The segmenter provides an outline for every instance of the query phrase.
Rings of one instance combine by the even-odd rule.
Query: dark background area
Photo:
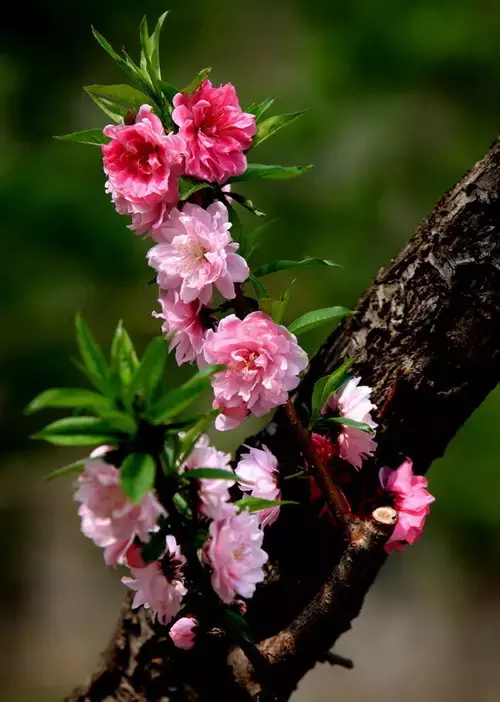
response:
[[[101,566],[100,554],[80,535],[75,506],[71,503],[71,482],[42,484],[43,474],[73,458],[74,452],[47,448],[27,439],[44,418],[23,416],[23,407],[43,388],[81,382],[69,358],[75,354],[73,315],[80,310],[105,346],[121,317],[140,350],[160,329],[151,312],[157,305],[145,257],[149,244],[128,231],[105,194],[98,148],[54,141],[52,135],[105,125],[106,119],[80,89],[85,84],[126,82],[126,78],[91,37],[91,23],[119,49],[122,45],[135,57],[138,51],[138,22],[145,11],[152,22],[166,8],[164,0],[74,3],[49,1],[11,4],[0,26],[0,305],[2,336],[0,347],[0,543],[3,553],[0,592],[0,699],[11,702],[57,699],[91,669],[112,628],[122,591],[118,575]],[[307,255],[332,258],[344,268],[300,272],[286,322],[312,308],[335,304],[352,305],[377,271],[399,249],[437,199],[479,158],[497,135],[500,113],[500,5],[486,0],[357,1],[352,3],[312,0],[192,3],[171,1],[162,44],[163,73],[168,81],[182,87],[202,68],[211,64],[214,83],[233,81],[243,106],[275,94],[277,113],[310,108],[304,118],[258,148],[248,160],[289,164],[315,163],[313,171],[294,182],[249,184],[243,189],[275,222],[254,262]],[[496,391],[468,422],[430,474],[430,487],[437,498],[423,541],[404,556],[393,557],[352,637],[345,644],[358,663],[353,674],[321,667],[296,695],[301,701],[330,699],[332,684],[345,702],[371,702],[383,692],[386,700],[413,699],[492,702],[500,697],[498,662],[500,521],[497,425],[500,418],[500,395]],[[283,273],[268,282],[276,295],[293,276]],[[314,349],[329,330],[304,336],[308,350]],[[175,363],[171,363],[172,382],[177,381]],[[420,426],[425,441],[425,415]]]

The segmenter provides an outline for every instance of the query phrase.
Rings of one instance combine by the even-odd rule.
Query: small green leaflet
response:
[[[230,202],[226,199],[225,203],[228,210],[228,214],[231,225],[231,236],[234,241],[240,244],[241,249],[244,250],[246,245],[246,241],[245,236],[238,213]]]
[[[298,505],[299,503],[295,501],[283,500],[268,500],[260,498],[250,497],[246,497],[239,500],[234,503],[239,509],[241,511],[246,510],[250,512],[255,512],[283,505]]]
[[[100,394],[81,388],[56,388],[46,390],[36,397],[26,408],[25,414],[31,414],[46,408],[84,408],[97,410],[98,409],[111,409],[111,403],[107,398]]]
[[[52,444],[60,446],[91,446],[106,443],[116,443],[119,439],[117,433],[112,430],[107,422],[98,418],[87,416],[76,416],[58,420],[46,426],[39,432],[32,437],[36,439],[42,439]]]
[[[90,85],[83,88],[92,98],[96,97],[105,103],[110,102],[110,110],[113,106],[119,108],[122,113],[122,116],[132,109],[139,109],[142,105],[151,103],[151,97],[140,91],[126,84],[119,84],[115,85]]]
[[[53,137],[58,140],[69,141],[79,143],[94,145],[108,144],[109,140],[103,133],[101,129],[90,129],[63,135]]]
[[[47,482],[52,480],[56,478],[81,472],[83,470],[88,459],[82,459],[72,463],[55,470],[49,474],[42,479]]]
[[[165,550],[165,534],[160,529],[158,532],[150,534],[150,541],[142,546],[141,555],[145,563],[150,563],[159,559],[163,554]]]
[[[249,259],[261,243],[263,233],[278,220],[273,219],[265,222],[248,233],[245,238],[245,249],[241,253],[245,259]]]
[[[100,45],[127,74],[134,80],[138,81],[141,85],[141,87],[147,87],[143,78],[140,70],[130,58],[124,53],[125,58],[121,57],[113,48],[107,40],[92,26],[92,32],[95,38]]]
[[[301,166],[284,166],[278,165],[256,164],[248,164],[246,171],[243,174],[230,178],[229,183],[257,180],[288,180],[299,176],[309,171],[313,165]]]
[[[224,614],[227,630],[236,641],[243,641],[249,643],[254,643],[255,638],[245,618],[235,611],[229,609],[225,609]]]
[[[375,434],[375,430],[367,424],[362,422],[357,421],[346,417],[322,417],[320,421],[321,424],[324,425],[332,423],[338,424],[352,428],[357,429],[365,433],[370,434]]]
[[[262,282],[252,274],[250,274],[249,279],[253,286],[258,300],[265,299],[269,299],[267,290]]]
[[[183,201],[187,200],[191,195],[200,190],[208,188],[213,188],[212,184],[205,182],[201,182],[191,178],[187,177],[180,177],[179,180],[179,199]]]
[[[254,270],[253,272],[255,276],[260,277],[280,271],[288,270],[294,268],[309,266],[341,267],[339,265],[330,260],[307,257],[301,260],[278,260],[263,265]]]
[[[150,38],[151,60],[151,65],[159,80],[161,79],[160,54],[160,36],[164,22],[170,11],[166,11],[159,17],[154,31]]]
[[[254,148],[281,129],[291,124],[306,112],[305,110],[292,113],[278,115],[270,117],[259,124],[257,134],[253,141],[253,148]]]
[[[210,387],[210,379],[212,375],[225,369],[224,365],[216,365],[212,366],[208,366],[197,373],[191,379],[181,386],[166,393],[150,410],[150,415],[155,424],[160,424],[176,416],[186,408],[206,390]]]
[[[252,103],[245,111],[249,113],[254,114],[257,124],[260,122],[263,115],[272,105],[276,99],[273,97],[269,97],[259,103]]]
[[[280,299],[266,298],[259,299],[259,305],[262,310],[271,316],[272,319],[278,324],[282,323],[291,294],[294,285],[297,280],[292,280],[280,297]]]
[[[139,364],[137,356],[132,342],[120,319],[115,332],[111,346],[110,359],[110,366],[111,372],[115,377],[121,390],[128,387]]]
[[[197,89],[203,82],[208,76],[211,73],[212,69],[210,66],[201,70],[193,80],[184,88],[180,91],[184,94],[190,94],[194,93]]]
[[[226,480],[235,482],[237,480],[237,476],[234,472],[216,468],[204,468],[202,467],[189,470],[181,474],[181,478],[193,479],[197,480],[202,479],[213,479]]]
[[[322,378],[317,381],[314,386],[311,403],[311,418],[310,427],[314,426],[320,417],[321,410],[331,395],[339,390],[349,379],[348,371],[356,359],[356,356],[350,358],[346,361],[330,375]]]
[[[132,416],[123,412],[115,411],[102,411],[98,413],[105,420],[109,426],[111,431],[119,433],[123,433],[133,435],[137,432],[137,422]]]
[[[94,385],[102,392],[106,394],[111,391],[108,368],[106,360],[100,348],[95,341],[91,333],[89,328],[81,316],[77,314],[76,321],[77,342],[84,365],[89,378]]]
[[[235,192],[231,192],[230,197],[240,205],[249,211],[253,214],[259,217],[265,217],[266,213],[259,209],[254,205],[252,201],[246,198],[242,195]]]
[[[156,471],[154,459],[150,455],[136,452],[131,454],[126,457],[120,469],[120,485],[124,492],[134,503],[138,503],[144,496],[149,491],[154,487]]]
[[[220,413],[220,409],[212,409],[202,416],[193,424],[189,428],[181,439],[182,462],[185,461],[192,451],[200,435],[204,433],[210,425]]]
[[[129,398],[131,402],[138,393],[142,392],[145,398],[150,401],[161,382],[164,374],[168,351],[167,342],[161,337],[155,337],[149,344],[144,352],[137,369],[133,377],[129,390]]]
[[[290,324],[288,328],[290,332],[297,335],[313,329],[326,323],[337,322],[345,317],[352,316],[354,312],[346,308],[339,306],[326,308],[311,311],[303,315]]]

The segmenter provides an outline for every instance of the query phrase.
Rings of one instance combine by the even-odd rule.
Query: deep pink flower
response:
[[[263,533],[259,526],[258,517],[245,511],[220,521],[214,521],[210,524],[209,531],[210,539],[206,549],[206,555],[212,567],[212,587],[224,603],[231,603],[237,595],[247,598],[252,597],[257,583],[261,582],[264,577],[263,566],[269,558],[262,548]]]
[[[249,492],[252,497],[270,500],[279,500],[281,494],[277,483],[278,467],[278,460],[264,444],[261,449],[250,448],[248,453],[242,454],[236,469],[236,473],[239,479],[243,481],[240,485],[240,489],[245,492]],[[279,515],[280,507],[276,506],[256,513],[263,528],[274,523]]]
[[[200,317],[201,304],[197,301],[186,303],[181,301],[177,291],[161,292],[158,300],[162,308],[162,313],[152,312],[153,316],[164,320],[161,329],[165,336],[171,339],[169,349],[176,349],[176,361],[180,365],[186,362],[194,361],[201,353],[206,332]]]
[[[374,430],[377,426],[371,416],[370,412],[377,407],[370,400],[371,388],[367,386],[358,386],[361,378],[353,378],[340,390],[329,398],[322,411],[324,413],[330,409],[340,416],[367,424]],[[342,426],[337,440],[340,458],[344,459],[357,468],[361,468],[363,460],[373,455],[378,445],[371,435],[356,428]]]
[[[146,609],[151,609],[152,616],[165,626],[180,612],[183,597],[187,592],[184,581],[182,570],[186,560],[182,555],[174,537],[170,535],[166,537],[166,550],[162,558],[144,567],[136,568],[131,568],[132,578],[128,577],[121,578],[124,584],[136,592],[131,607],[136,608],[142,606]]]
[[[123,563],[126,552],[136,536],[144,543],[149,541],[151,532],[156,531],[159,516],[165,514],[165,510],[151,492],[145,495],[139,504],[132,503],[122,491],[119,484],[119,470],[98,457],[109,450],[109,447],[99,447],[92,454],[83,471],[77,479],[77,490],[73,499],[81,503],[78,513],[82,519],[82,532],[97,545],[105,549],[104,557],[107,564],[112,565]]]
[[[283,326],[277,324],[265,313],[259,311],[251,313],[242,320],[232,314],[221,320],[217,331],[208,330],[203,352],[205,361],[210,364],[223,364],[229,366],[228,370],[215,374],[212,383],[215,395],[214,407],[223,410],[216,421],[216,429],[223,430],[235,428],[250,413],[261,417],[273,408],[287,402],[288,392],[298,386],[298,375],[307,365],[307,355],[297,343],[296,337]]]
[[[248,150],[257,131],[254,115],[242,112],[234,87],[230,83],[214,88],[209,80],[205,80],[192,95],[179,93],[173,97],[174,109],[171,117],[179,127],[179,134],[185,139],[187,152],[186,163],[186,173],[199,179],[223,184],[229,177],[242,174],[246,169],[247,163],[244,151]]]
[[[200,512],[210,519],[219,520],[234,514],[234,507],[230,503],[229,488],[234,485],[235,481],[220,479],[212,479],[204,478],[199,481]],[[233,473],[230,463],[231,455],[218,450],[210,444],[208,436],[202,434],[182,468],[184,471],[199,468],[217,468]]]
[[[133,228],[140,232],[154,225],[164,212],[165,208],[170,208],[176,204],[178,199],[178,177],[183,174],[185,146],[184,140],[176,134],[165,135],[161,121],[152,111],[151,106],[143,105],[138,112],[135,123],[131,125],[109,125],[104,128],[104,134],[112,140],[102,147],[104,171],[108,177],[106,188],[111,194],[117,210],[123,214],[130,214],[134,219]]]
[[[186,617],[182,617],[173,624],[170,630],[169,634],[173,642],[176,647],[184,650],[188,650],[194,647],[196,632],[195,634],[195,629],[199,624],[195,618]]]
[[[228,219],[228,211],[224,204],[218,201],[211,204],[206,210],[195,204],[186,204],[182,211],[175,208],[157,233],[163,240],[147,253],[149,263],[158,273],[158,284],[164,289],[178,289],[181,300],[187,303],[198,299],[204,304],[209,304],[214,284],[224,297],[231,299],[235,297],[234,283],[244,282],[248,278],[249,270],[246,261],[235,252],[240,246],[232,240],[229,231],[231,224]]]
[[[408,459],[394,471],[387,467],[383,468],[379,471],[380,483],[384,489],[392,494],[394,498],[394,507],[398,513],[398,520],[391,536],[385,546],[385,550],[390,554],[394,551],[403,551],[406,544],[413,544],[422,534],[426,518],[430,511],[429,505],[436,499],[427,491],[428,483],[426,477],[413,474],[412,461]]]

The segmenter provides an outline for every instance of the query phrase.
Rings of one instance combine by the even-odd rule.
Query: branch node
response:
[[[382,506],[375,509],[372,513],[372,517],[377,526],[383,529],[391,532],[398,519],[398,515],[396,510],[392,507],[388,506]]]
[[[337,665],[346,669],[350,670],[354,668],[354,662],[350,659],[330,650],[321,661],[326,662],[333,666]]]

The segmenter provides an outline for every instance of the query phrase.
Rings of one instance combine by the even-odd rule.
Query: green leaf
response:
[[[226,198],[225,202],[228,212],[229,219],[232,226],[231,229],[231,236],[234,241],[240,244],[240,248],[244,249],[245,245],[245,237],[239,216],[235,209]]]
[[[253,274],[249,274],[249,279],[252,283],[258,300],[265,299],[269,299],[267,290],[263,283],[257,278]]]
[[[184,94],[190,94],[194,93],[197,89],[209,75],[212,69],[210,66],[201,70],[197,75],[181,92]]]
[[[48,442],[60,446],[74,446],[78,445],[89,446],[116,442],[118,438],[117,434],[111,430],[107,422],[101,419],[89,416],[76,416],[58,420],[48,425],[34,436],[33,438],[46,440]]]
[[[321,425],[325,424],[334,423],[356,429],[368,434],[375,434],[375,430],[369,425],[365,423],[361,422],[345,417],[336,417],[322,417],[320,421]]]
[[[128,110],[111,101],[104,98],[100,98],[90,93],[87,93],[96,105],[108,116],[114,121],[118,123],[123,123],[124,119],[128,112]]]
[[[357,356],[353,356],[346,361],[330,375],[319,379],[315,384],[313,391],[311,403],[311,427],[315,425],[320,415],[322,409],[332,394],[338,391],[350,378],[348,371],[355,360]]]
[[[136,452],[131,454],[126,457],[120,469],[120,485],[125,494],[135,503],[138,503],[154,486],[156,471],[154,459],[148,454]]]
[[[245,250],[241,252],[241,255],[248,261],[260,244],[262,240],[263,233],[273,224],[278,220],[276,218],[265,222],[248,233],[245,238]]]
[[[213,188],[212,183],[198,181],[194,179],[185,176],[180,178],[179,179],[179,199],[183,201],[187,200],[191,195],[200,190],[208,188]]]
[[[181,474],[181,478],[193,479],[197,480],[204,479],[218,479],[232,481],[236,481],[237,477],[234,472],[216,468],[205,468],[201,467],[187,471]]]
[[[292,113],[283,114],[270,117],[259,124],[257,133],[253,141],[253,147],[257,146],[271,136],[281,129],[291,124],[306,112],[305,110]]]
[[[245,111],[249,113],[254,114],[256,119],[256,123],[259,123],[263,114],[271,107],[275,100],[275,97],[269,97],[259,103],[252,103]]]
[[[303,315],[298,318],[288,326],[288,330],[295,335],[300,334],[327,323],[336,322],[355,313],[351,310],[340,306],[335,307],[325,308],[311,311]]]
[[[259,217],[265,217],[266,213],[256,207],[251,200],[248,199],[244,196],[239,193],[231,192],[230,197],[243,207],[252,213]]]
[[[151,97],[140,91],[126,84],[118,84],[116,85],[93,85],[85,86],[84,89],[93,99],[96,98],[103,100],[116,108],[119,108],[122,117],[130,110],[139,109],[142,105],[151,103]]]
[[[156,425],[164,422],[179,414],[202,394],[206,390],[210,387],[210,382],[211,376],[218,372],[225,370],[226,367],[222,365],[208,366],[197,373],[188,381],[180,387],[170,391],[150,409],[150,415]]]
[[[339,265],[332,261],[324,259],[306,257],[301,260],[277,260],[261,266],[254,270],[253,272],[255,276],[260,277],[276,272],[300,267],[311,266],[341,267]]]
[[[242,642],[252,643],[255,641],[255,637],[245,618],[238,613],[229,609],[224,610],[225,625],[227,630],[236,642],[244,641]]]
[[[95,341],[88,326],[79,314],[76,317],[76,328],[77,342],[85,368],[88,372],[88,376],[98,389],[105,394],[110,393],[109,373],[106,360],[100,348]]]
[[[138,392],[142,391],[149,404],[163,377],[168,353],[168,347],[163,337],[156,337],[148,345],[142,357],[136,372],[131,383],[129,392],[131,401]]]
[[[110,403],[108,399],[102,395],[85,389],[77,388],[56,388],[46,390],[37,396],[28,406],[25,411],[25,414],[31,414],[45,408],[67,408],[110,409]]]
[[[44,477],[43,480],[47,482],[52,480],[56,478],[81,472],[83,470],[88,459],[82,459],[72,463],[55,470]]]
[[[267,500],[262,498],[250,497],[245,497],[233,503],[239,508],[240,511],[246,510],[250,512],[255,512],[283,505],[295,505],[300,504],[296,501],[284,500]]]
[[[141,552],[141,556],[145,563],[151,563],[161,558],[165,550],[165,534],[161,530],[151,534],[149,542],[143,545]]]
[[[158,79],[161,79],[160,52],[160,36],[164,22],[170,11],[166,10],[159,18],[154,31],[150,38],[151,54],[151,62],[153,69],[156,73]]]
[[[101,129],[90,129],[63,135],[53,137],[58,140],[75,142],[92,145],[99,145],[106,144],[110,141],[103,133]]]
[[[281,294],[280,299],[264,298],[259,300],[259,305],[262,310],[271,316],[272,319],[278,324],[280,324],[285,314],[292,290],[296,280],[293,280]]]
[[[132,342],[120,319],[116,328],[111,347],[110,358],[110,365],[111,371],[114,375],[122,392],[126,388],[128,388],[137,369],[139,364],[137,356]]]
[[[98,413],[106,422],[112,431],[119,433],[123,433],[133,435],[137,432],[137,422],[132,416],[123,412],[115,411],[102,411]]]
[[[182,453],[181,460],[183,462],[188,458],[200,436],[204,433],[214,420],[220,413],[220,409],[212,409],[200,417],[185,433],[181,440],[181,449]]]
[[[173,98],[179,91],[176,87],[165,81],[160,81],[160,88],[162,93],[169,103],[172,103]]]
[[[246,171],[240,175],[231,177],[228,182],[231,183],[263,179],[266,180],[286,180],[297,177],[311,170],[312,165],[302,166],[286,166],[262,164],[253,164],[248,164]]]
[[[92,32],[95,38],[100,45],[127,74],[134,79],[137,79],[139,70],[130,59],[127,61],[116,52],[108,41],[92,26]]]

